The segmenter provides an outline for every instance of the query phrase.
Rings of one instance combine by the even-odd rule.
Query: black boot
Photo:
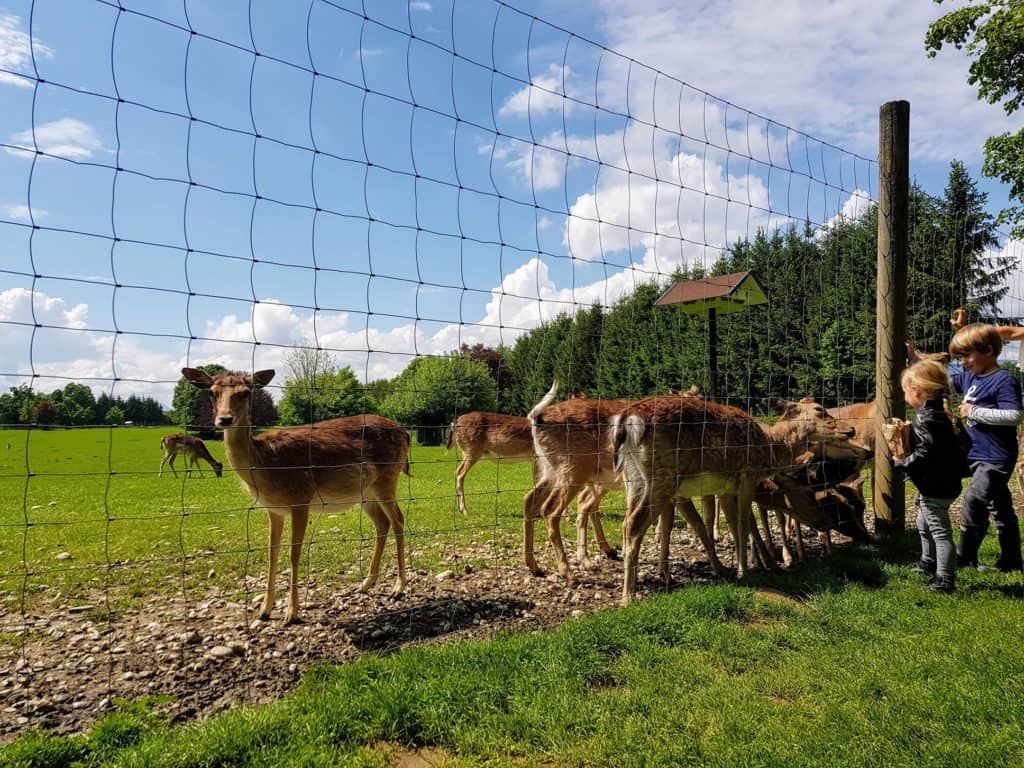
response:
[[[1014,520],[1012,524],[1002,526],[998,533],[998,539],[1000,547],[1000,555],[996,562],[996,566],[1003,572],[1021,571],[1024,567],[1021,550],[1021,536],[1018,521]]]
[[[960,534],[960,539],[957,546],[957,568],[978,567],[978,552],[985,535],[985,530],[981,530],[973,529],[961,529]]]

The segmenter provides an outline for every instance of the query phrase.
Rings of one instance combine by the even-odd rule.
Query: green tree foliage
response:
[[[375,411],[375,406],[349,366],[334,371],[321,371],[313,375],[311,380],[290,378],[285,382],[281,399],[278,405],[279,420],[282,425],[297,425],[346,416],[366,413]]]
[[[381,412],[408,427],[416,429],[418,442],[422,445],[435,445],[441,442],[444,428],[459,415],[473,410],[494,410],[496,406],[495,384],[486,365],[458,353],[448,356],[415,358],[394,381],[393,389],[381,405]]]
[[[58,414],[57,408],[52,400],[48,397],[40,397],[35,400],[32,409],[32,423],[43,425],[49,425],[56,422]]]
[[[50,396],[56,409],[56,422],[65,425],[85,425],[97,423],[96,414],[96,400],[90,388],[78,383],[70,382],[61,390],[55,390]]]
[[[106,413],[104,419],[104,423],[113,426],[123,424],[126,419],[124,411],[118,406],[114,404]]]
[[[1024,103],[1024,0],[968,0],[967,5],[945,14],[930,25],[925,37],[925,46],[929,57],[934,57],[947,43],[958,49],[965,48],[973,60],[969,68],[968,83],[977,86],[979,97],[993,104],[1001,102],[1007,115],[1013,115]],[[1024,128],[1014,132],[1008,132],[988,138],[984,145],[983,173],[1010,186],[1010,198],[1024,204]],[[1012,237],[1024,238],[1024,205],[1012,205],[1001,212],[998,221],[1013,226]]]

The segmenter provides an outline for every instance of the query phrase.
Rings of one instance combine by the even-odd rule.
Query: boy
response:
[[[1016,428],[1022,417],[1021,387],[1013,376],[998,366],[998,356],[1002,349],[1002,338],[996,326],[971,323],[959,329],[950,343],[950,355],[962,359],[963,371],[950,377],[953,388],[963,396],[960,412],[972,442],[968,457],[972,478],[964,499],[961,515],[961,534],[957,555],[959,567],[975,566],[979,570],[994,570],[978,564],[977,554],[988,528],[990,515],[994,517],[1001,553],[995,566],[1005,572],[1022,570],[1020,530],[1008,484],[1018,453]]]

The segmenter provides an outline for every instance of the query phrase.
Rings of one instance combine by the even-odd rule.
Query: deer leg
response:
[[[279,553],[283,529],[284,517],[282,513],[268,510],[270,531],[268,550],[268,574],[265,595],[260,615],[261,620],[268,620],[274,605],[274,595],[276,576],[276,566]]]
[[[777,568],[778,562],[773,550],[768,545],[762,536],[751,510],[751,515],[748,521],[750,529],[750,539],[756,560],[761,567],[766,570],[772,570]],[[765,523],[767,523],[767,518],[765,518]]]
[[[793,517],[792,521],[795,526],[795,534],[797,550],[797,556],[800,562],[806,562],[806,553],[803,540],[802,531],[802,527],[798,520]]]
[[[738,525],[740,529],[737,536],[738,548],[737,578],[741,579],[746,575],[747,567],[747,539],[751,532],[752,512],[753,488],[742,487],[736,497]],[[752,532],[755,542],[760,539],[760,534],[754,529]]]
[[[677,511],[681,514],[695,532],[704,548],[713,571],[717,577],[722,575],[723,567],[717,556],[715,545],[708,532],[707,527],[690,499],[679,499],[676,504]]]
[[[594,529],[595,538],[602,552],[606,558],[613,560],[619,560],[620,556],[618,550],[610,545],[605,534],[600,514],[600,504],[607,492],[603,487],[599,491],[595,490],[597,497],[589,517]]]
[[[556,553],[558,573],[570,583],[575,582],[568,563],[560,531],[560,522],[562,516],[576,492],[568,493],[564,488],[560,488],[545,502],[544,517],[547,524],[550,541]]]
[[[396,501],[382,501],[381,504],[388,518],[396,540],[398,573],[395,584],[391,593],[391,597],[396,597],[404,591],[407,582],[405,558],[404,525],[404,516]]]
[[[822,544],[828,557],[832,557],[833,553],[831,536],[829,531],[824,531],[818,533],[819,540]]]
[[[701,507],[705,527],[711,535],[713,541],[717,542],[720,538],[720,515],[716,497],[713,495],[703,495],[701,498]]]
[[[670,585],[669,555],[671,532],[673,528],[675,519],[675,503],[666,503],[658,511],[658,526],[661,532],[659,540],[659,576],[665,586]]]
[[[551,493],[546,483],[540,483],[527,493],[524,499],[524,559],[527,569],[535,576],[543,576],[543,571],[538,565],[535,557],[534,546],[534,532],[535,522],[539,514],[539,508],[542,503],[542,496],[546,493]]]
[[[388,518],[380,505],[377,501],[366,501],[363,505],[363,509],[375,527],[375,539],[368,574],[360,586],[360,592],[366,592],[375,585],[379,577],[380,562],[390,525]]]
[[[628,605],[635,596],[636,588],[639,551],[644,534],[651,523],[653,517],[651,499],[653,494],[640,492],[636,497],[629,500],[627,513],[623,523],[623,556],[624,566],[623,589],[621,599],[622,605]],[[671,496],[668,502],[671,506]]]
[[[169,454],[165,452],[161,459],[159,471],[158,476],[162,478],[164,467],[169,458]]]
[[[778,550],[775,545],[772,534],[767,510],[763,504],[756,504],[758,510],[759,520],[763,529],[763,543],[767,552],[771,559],[777,563],[779,559]]]
[[[298,586],[300,559],[309,517],[308,506],[295,506],[291,511],[290,574],[290,583],[289,602],[285,621],[286,625],[299,622],[299,601]]]
[[[791,567],[794,561],[793,553],[789,543],[787,527],[789,523],[784,513],[781,510],[775,509],[776,520],[780,531],[781,544],[783,552],[783,563],[785,567]]]
[[[193,456],[191,459],[191,463],[194,468],[198,470],[200,477],[204,477],[204,475],[198,457]]]
[[[177,475],[175,467],[175,462],[177,455],[173,453],[169,458],[169,465],[175,478],[177,478]]]
[[[455,470],[455,482],[457,503],[460,511],[463,515],[468,515],[468,509],[465,501],[464,482],[465,477],[478,460],[478,458],[464,454],[462,460]]]

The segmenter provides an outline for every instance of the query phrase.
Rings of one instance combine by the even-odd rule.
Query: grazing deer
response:
[[[615,467],[623,472],[627,495],[627,511],[623,526],[624,578],[622,600],[627,604],[635,595],[639,549],[644,533],[654,519],[670,519],[676,499],[715,494],[723,502],[736,542],[737,578],[743,578],[747,568],[747,543],[751,506],[758,481],[796,466],[796,456],[805,452],[810,443],[828,442],[837,457],[858,455],[860,451],[849,444],[852,430],[839,428],[821,405],[808,398],[795,402],[784,402],[782,418],[768,428],[738,409],[695,398],[662,396],[649,398],[624,408],[612,424]]]
[[[190,473],[193,466],[197,468],[202,477],[202,469],[197,460],[202,459],[210,465],[217,477],[221,477],[223,465],[212,456],[202,440],[196,437],[181,433],[165,435],[161,440],[161,446],[164,452],[160,465],[159,476],[162,476],[165,464],[169,464],[173,474],[178,477],[173,463],[179,453],[184,454],[186,474]]]
[[[381,556],[389,529],[394,529],[397,551],[398,575],[391,595],[398,596],[406,584],[404,549],[404,519],[396,500],[398,481],[402,472],[409,474],[410,437],[396,422],[376,415],[361,415],[323,421],[308,425],[278,429],[254,435],[250,413],[252,391],[271,382],[274,370],[257,371],[252,376],[229,372],[211,377],[201,369],[185,368],[181,372],[195,386],[212,392],[215,426],[224,430],[224,442],[228,461],[258,506],[268,509],[270,528],[268,577],[260,618],[268,619],[273,608],[276,568],[285,518],[291,518],[290,587],[286,624],[299,620],[298,581],[299,563],[310,507],[340,510],[360,503],[375,527],[376,537],[368,575],[359,587],[362,592],[371,588],[378,580]]]
[[[534,456],[533,441],[528,418],[488,412],[470,412],[459,417],[451,423],[445,445],[448,450],[457,445],[463,457],[455,471],[455,486],[458,506],[463,515],[468,514],[464,489],[464,480],[471,468],[482,458],[492,457],[501,462],[515,462],[533,460]]]

